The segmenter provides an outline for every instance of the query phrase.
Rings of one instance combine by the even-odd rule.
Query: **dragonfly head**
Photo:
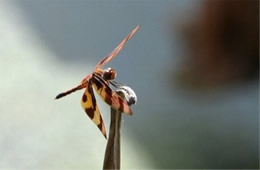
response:
[[[115,78],[117,74],[115,70],[111,68],[108,68],[104,70],[103,75],[102,75],[105,80],[111,80],[115,79]]]

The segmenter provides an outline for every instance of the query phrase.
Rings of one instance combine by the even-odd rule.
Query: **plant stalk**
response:
[[[111,109],[111,120],[110,125],[109,136],[106,148],[103,166],[103,169],[120,169],[120,132],[121,122],[122,112],[119,111],[112,108]]]

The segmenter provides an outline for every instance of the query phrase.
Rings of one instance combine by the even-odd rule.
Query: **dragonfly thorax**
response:
[[[117,74],[115,70],[111,68],[108,68],[104,70],[103,75],[102,75],[105,80],[111,80],[115,79],[116,75]]]

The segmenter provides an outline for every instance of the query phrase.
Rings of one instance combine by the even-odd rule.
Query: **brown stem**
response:
[[[121,122],[122,112],[119,111],[112,108],[111,109],[111,120],[110,127],[109,136],[106,148],[103,166],[103,169],[120,169],[120,130]]]

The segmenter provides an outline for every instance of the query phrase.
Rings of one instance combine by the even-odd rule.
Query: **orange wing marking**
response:
[[[96,74],[93,74],[93,76],[91,80],[92,81],[92,85],[95,89],[97,92],[105,102],[113,108],[120,111],[125,113],[129,115],[132,115],[132,113],[131,109],[127,103],[126,101],[110,88],[108,84],[103,78]]]
[[[82,97],[81,104],[84,110],[90,118],[98,127],[105,137],[106,139],[106,132],[104,123],[98,107],[96,101],[93,91],[93,90],[90,83],[89,82],[84,93]]]
[[[115,49],[101,60],[96,66],[94,70],[96,70],[102,67],[112,60],[122,49],[127,41],[137,32],[140,27],[140,25],[137,25],[127,36]]]

